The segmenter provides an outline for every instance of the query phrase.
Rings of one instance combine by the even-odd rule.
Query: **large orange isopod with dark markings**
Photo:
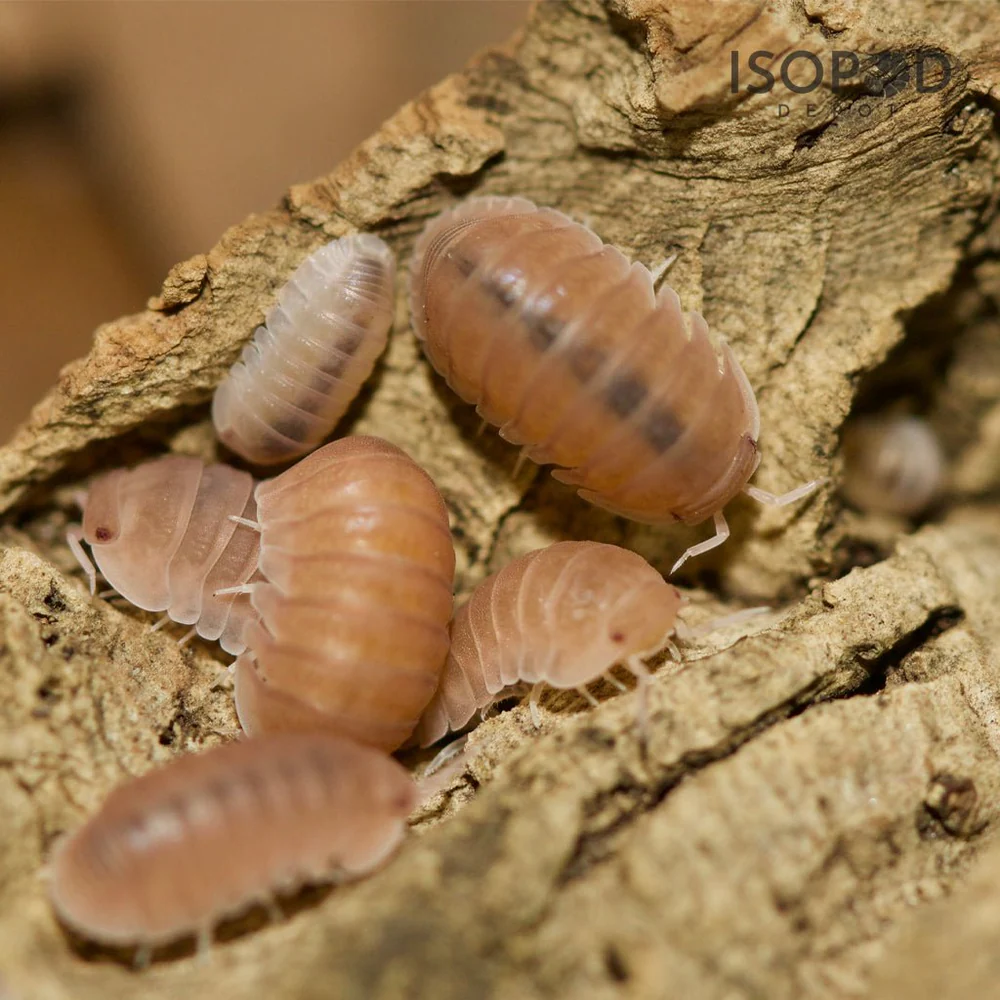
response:
[[[279,476],[257,486],[256,499],[260,536],[260,571],[265,579],[240,587],[261,617],[243,632],[248,651],[236,664],[236,704],[242,725],[249,735],[285,730],[326,728],[391,751],[406,741],[435,690],[447,651],[455,559],[446,506],[431,478],[398,447],[375,437],[353,436],[330,443]]]
[[[651,272],[560,212],[520,198],[473,198],[431,220],[416,244],[411,275],[411,309],[414,328],[431,363],[463,400],[476,404],[478,413],[535,462],[560,466],[553,476],[578,488],[581,497],[612,512],[645,523],[716,521],[716,536],[689,549],[677,564],[721,543],[729,535],[722,508],[742,490],[764,502],[790,502],[816,486],[811,484],[778,498],[746,485],[758,464],[759,414],[753,391],[728,345],[712,343],[705,320],[697,313],[683,314],[676,293],[666,285],[655,295]]]
[[[108,945],[139,945],[148,949],[194,932],[206,944],[217,921],[310,882],[367,874],[384,862],[404,837],[407,817],[417,803],[417,787],[404,767],[382,753],[329,734],[283,734],[229,745],[183,757],[114,789],[97,814],[57,847],[51,864],[50,896],[62,922],[86,937]]]

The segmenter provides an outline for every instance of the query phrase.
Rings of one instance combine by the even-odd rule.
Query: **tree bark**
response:
[[[886,949],[900,948],[914,910],[959,885],[1000,816],[1000,619],[995,608],[1000,586],[1000,286],[996,101],[1000,12],[992,3],[860,5],[841,0],[728,3],[576,0],[539,5],[520,35],[405,106],[331,175],[292,188],[278,206],[229,230],[212,250],[175,266],[145,312],[100,327],[89,355],[68,367],[0,457],[0,940],[0,973],[14,997],[73,999],[182,996],[308,998],[807,998],[865,996]],[[764,598],[776,611],[688,646],[684,663],[660,668],[651,690],[647,743],[637,733],[634,696],[610,697],[592,711],[570,696],[550,699],[540,732],[519,706],[475,731],[468,771],[420,812],[406,846],[384,871],[218,947],[208,964],[164,960],[144,973],[69,940],[52,918],[38,874],[57,835],[78,825],[123,777],[236,735],[229,684],[213,649],[181,649],[137,610],[90,599],[61,539],[87,476],[164,450],[218,458],[205,403],[297,262],[324,241],[362,228],[383,234],[404,262],[425,219],[469,192],[521,194],[572,214],[635,258],[653,266],[676,252],[668,281],[733,346],[758,394],[762,415],[760,486],[777,492],[819,475],[833,481],[809,502],[777,511],[733,504],[734,539],[689,569],[692,622]],[[438,481],[453,513],[461,593],[514,556],[558,538],[593,538],[629,545],[665,570],[697,533],[635,526],[590,508],[541,470],[513,476],[515,455],[432,375],[409,329],[401,279],[396,329],[386,358],[343,429],[383,435],[407,449]],[[851,408],[909,400],[940,431],[955,469],[946,505],[918,530],[850,512],[837,497],[838,432]],[[747,95],[749,58],[758,49],[774,53],[774,73],[795,49],[815,54],[825,71],[818,90]],[[836,94],[829,84],[835,52],[901,52],[903,60],[871,61]],[[939,90],[920,92],[915,64],[932,49],[946,59],[951,76]],[[893,996],[900,958],[881,969],[877,996]],[[911,962],[937,963],[938,952],[921,946]],[[732,52],[737,51],[741,90],[731,93]]]

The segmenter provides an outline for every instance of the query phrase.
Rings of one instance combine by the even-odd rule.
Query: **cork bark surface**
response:
[[[0,995],[35,1000],[265,996],[283,999],[690,998],[964,997],[996,994],[992,929],[1000,923],[1000,868],[989,840],[1000,819],[1000,261],[998,104],[1000,12],[993,4],[827,0],[728,3],[575,0],[539,5],[517,37],[409,103],[329,176],[291,187],[276,206],[228,230],[213,249],[173,267],[145,312],[104,324],[0,455]],[[185,944],[140,973],[123,957],[70,939],[51,917],[43,868],[55,838],[79,825],[119,780],[237,734],[223,654],[204,644],[180,650],[171,631],[149,632],[152,616],[90,596],[62,540],[88,476],[167,451],[219,458],[206,413],[211,392],[297,264],[323,241],[361,229],[384,236],[402,260],[396,325],[387,355],[340,430],[380,434],[408,450],[437,480],[452,512],[460,595],[512,557],[559,538],[592,538],[630,546],[664,569],[706,529],[638,527],[592,509],[537,468],[514,475],[515,455],[433,376],[408,328],[405,263],[426,219],[468,193],[520,194],[570,213],[636,259],[653,266],[676,253],[668,281],[735,348],[761,401],[763,461],[755,482],[777,492],[819,475],[832,481],[807,503],[775,511],[737,500],[728,510],[735,537],[684,571],[691,623],[765,600],[773,611],[687,644],[683,663],[662,666],[651,689],[647,745],[637,736],[635,695],[608,695],[596,710],[571,697],[548,700],[539,731],[519,706],[476,729],[468,769],[415,816],[408,842],[385,869],[363,882],[289,901],[280,924],[255,914],[227,930],[205,964]],[[923,412],[943,438],[953,469],[945,502],[921,525],[861,516],[838,499],[839,431],[850,412],[899,401]],[[818,90],[747,95],[747,59],[755,51],[814,53],[827,72]],[[833,51],[902,53],[902,59],[872,60],[836,95],[828,85]],[[944,56],[951,79],[924,93],[915,84],[916,57],[932,50]],[[740,52],[741,91],[731,93],[731,52]],[[961,982],[942,967],[965,947]]]

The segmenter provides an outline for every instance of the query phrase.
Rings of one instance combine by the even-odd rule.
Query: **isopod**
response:
[[[309,256],[280,291],[276,303],[215,393],[212,411],[217,434],[226,445],[247,460],[259,465],[281,463],[309,452],[329,435],[365,382],[386,345],[393,314],[395,262],[391,249],[380,239],[367,233],[331,241]]]
[[[561,466],[552,474],[595,505],[636,521],[654,524],[682,521],[693,525],[713,516],[716,536],[689,548],[673,567],[724,542],[729,532],[722,508],[741,491],[769,504],[787,504],[815,489],[816,481],[778,497],[746,484],[758,465],[759,413],[754,393],[729,345],[713,346],[705,320],[696,312],[683,315],[677,294],[666,284],[655,294],[651,272],[561,213],[520,198],[472,198],[430,221],[415,245],[410,291],[412,323],[431,363],[463,401],[475,403],[480,416],[536,463]]]
[[[899,415],[858,419],[847,425],[843,437],[845,469],[842,487],[845,496],[860,509],[913,517],[926,509],[940,493],[944,483],[945,461],[940,442],[927,422],[917,417]]]
[[[417,802],[416,785],[404,767],[382,753],[329,734],[293,733],[234,743],[175,759],[165,766],[118,786],[90,820],[56,847],[50,866],[50,898],[62,923],[87,938],[111,946],[139,945],[145,951],[195,932],[204,948],[216,923],[257,903],[270,904],[276,893],[294,891],[306,883],[365,875],[383,864],[404,837],[407,818]]]
[[[644,684],[649,674],[642,659],[669,645],[681,600],[679,592],[638,554],[603,542],[559,542],[516,559],[479,585],[455,616],[451,630],[451,646],[438,688],[413,736],[423,747],[466,725],[473,715],[501,697],[504,691],[521,684],[533,684],[529,705],[537,722],[537,700],[542,686],[577,690],[594,703],[586,685],[605,675],[617,664],[623,664]]]
[[[242,640],[243,627],[255,614],[247,598],[218,591],[248,583],[255,575],[258,563],[259,535],[233,518],[253,519],[256,515],[253,476],[221,464],[207,465],[192,457],[166,456],[127,470],[118,469],[96,479],[83,500],[83,523],[67,532],[69,545],[88,576],[92,594],[95,590],[96,572],[80,541],[88,542],[94,561],[111,586],[131,603],[147,611],[165,611],[175,622],[191,625],[203,639],[219,640],[225,650],[237,656],[246,647]]]
[[[382,749],[396,749],[409,736],[435,690],[447,651],[455,559],[446,506],[431,478],[402,449],[375,437],[352,436],[332,442],[256,489],[262,579],[235,590],[248,596],[261,621],[250,622],[244,634],[248,650],[235,666],[237,711],[247,735],[299,728],[328,728]]]

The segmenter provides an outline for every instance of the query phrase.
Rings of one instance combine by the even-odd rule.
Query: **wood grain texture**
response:
[[[0,973],[14,991],[45,1000],[175,996],[401,998],[812,998],[865,996],[883,958],[917,911],[959,886],[999,819],[1000,512],[995,505],[1000,294],[998,181],[996,9],[987,3],[853,5],[831,0],[726,5],[577,0],[539,5],[521,35],[406,106],[330,176],[291,188],[279,206],[232,229],[207,253],[175,267],[148,311],[101,327],[90,355],[70,367],[0,457],[0,538]],[[820,474],[839,475],[838,431],[852,407],[885,395],[914,397],[960,468],[960,492],[936,521],[907,536],[845,511],[831,489],[794,511],[733,510],[734,539],[689,571],[711,591],[691,592],[703,617],[763,596],[780,610],[691,648],[689,663],[661,669],[650,691],[650,742],[641,753],[632,695],[616,696],[592,711],[566,696],[547,700],[540,734],[519,707],[478,728],[469,775],[419,813],[410,842],[384,871],[281,923],[220,946],[207,968],[185,960],[156,964],[140,982],[120,963],[82,961],[55,926],[36,873],[55,835],[78,824],[122,775],[235,734],[227,679],[201,647],[182,653],[134,612],[89,602],[60,541],[73,488],[100,470],[162,449],[213,458],[206,402],[284,280],[315,246],[358,228],[377,227],[403,262],[427,217],[470,193],[524,195],[581,219],[630,256],[653,265],[677,251],[670,277],[683,302],[729,339],[762,404],[760,486],[779,491]],[[512,557],[562,537],[625,543],[663,568],[693,539],[690,531],[634,527],[591,509],[546,476],[512,477],[515,450],[488,436],[422,360],[403,311],[404,265],[390,350],[344,427],[389,438],[428,468],[451,507],[462,595]],[[955,62],[951,82],[937,94],[879,96],[871,73],[846,93],[729,95],[729,51],[871,49],[877,45],[906,52],[937,46]]]

